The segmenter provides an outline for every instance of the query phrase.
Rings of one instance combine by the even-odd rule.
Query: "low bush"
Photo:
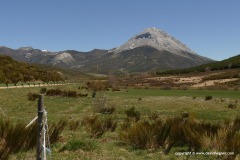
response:
[[[49,96],[57,96],[68,97],[75,98],[79,96],[76,91],[65,90],[63,91],[59,89],[49,89],[51,90],[47,90],[46,95]]]
[[[45,94],[47,92],[47,88],[43,87],[45,88],[41,88],[40,91],[41,94]]]
[[[205,96],[205,100],[210,100],[214,97],[211,96]]]
[[[108,106],[108,98],[103,94],[100,95],[94,99],[93,103],[93,107],[96,112],[98,113],[107,114],[111,114],[115,111],[115,107],[111,106],[113,107]]]
[[[47,89],[46,95],[49,96],[62,96],[62,92],[64,92],[59,89],[49,89],[48,91]]]
[[[237,105],[236,104],[232,104],[232,103],[228,105],[228,108],[232,109],[236,109],[237,107]]]
[[[79,93],[78,96],[81,97],[87,97],[88,95],[89,94]]]
[[[29,92],[28,95],[28,100],[30,101],[34,101],[39,98],[39,94],[31,92]]]
[[[62,149],[58,152],[61,152],[65,150],[72,151],[74,151],[80,149],[86,151],[92,151],[96,149],[97,147],[97,143],[95,141],[91,139],[91,140],[82,139],[80,140],[81,139],[76,140],[74,139],[70,141],[62,147]]]
[[[161,88],[161,89],[166,90],[171,90],[172,89],[171,85],[165,84],[166,85],[162,85]]]

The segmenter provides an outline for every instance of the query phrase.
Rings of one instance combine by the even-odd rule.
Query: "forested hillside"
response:
[[[212,71],[217,70],[232,69],[236,68],[240,68],[240,55],[238,55],[233,57],[232,57],[228,59],[221,61],[210,63],[198,66],[185,69],[172,70],[162,71],[157,72],[158,75],[167,74],[180,74],[185,73],[198,72],[202,72],[211,70]]]
[[[62,79],[60,75],[60,74],[55,71],[51,70],[49,71],[43,70],[33,66],[26,64],[27,63],[18,62],[14,60],[10,57],[6,56],[1,56],[0,54],[0,83],[15,83],[22,82],[41,81],[45,82],[54,81],[61,81]]]

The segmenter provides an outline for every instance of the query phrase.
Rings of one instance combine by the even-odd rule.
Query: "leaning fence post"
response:
[[[43,149],[43,143],[44,129],[43,122],[44,106],[44,96],[42,95],[39,96],[38,105],[38,123],[37,138],[37,158],[35,159],[39,160],[43,160],[43,158],[44,158],[42,153]]]

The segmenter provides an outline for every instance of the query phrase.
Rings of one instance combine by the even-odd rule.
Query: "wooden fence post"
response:
[[[43,153],[42,155],[43,147],[43,143],[44,129],[43,122],[44,106],[44,96],[42,95],[39,96],[38,105],[38,123],[37,138],[37,158],[35,159],[39,160],[43,160]]]

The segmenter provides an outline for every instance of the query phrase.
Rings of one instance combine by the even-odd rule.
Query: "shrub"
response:
[[[41,94],[45,94],[47,92],[47,88],[43,87],[45,88],[41,88],[40,91]]]
[[[66,97],[71,97],[74,98],[72,97],[77,97],[77,92],[75,91],[68,91],[64,90],[63,92],[63,96]]]
[[[171,85],[166,84],[162,86],[161,85],[161,89],[166,90],[171,90],[172,89]]]
[[[113,87],[112,89],[113,93],[115,91],[120,91],[120,88],[117,86]]]
[[[140,120],[140,116],[141,116],[140,112],[135,110],[135,107],[133,107],[129,108],[129,109],[125,111],[125,113],[128,119],[132,119],[137,122],[138,121]]]
[[[237,107],[237,105],[235,104],[230,104],[229,103],[228,108],[232,109],[236,109]]]
[[[106,119],[101,119],[97,116],[88,116],[90,117],[85,117],[82,122],[83,126],[84,126],[86,131],[90,134],[91,137],[98,138],[102,136],[106,131],[115,131],[115,130],[117,126],[117,121],[110,117]]]
[[[189,86],[189,85],[184,84],[180,86],[180,89],[183,90],[188,90]]]
[[[62,91],[59,89],[49,89],[51,90],[47,90],[46,95],[49,96],[62,96]]]
[[[210,100],[214,97],[211,96],[205,96],[205,100]]]
[[[108,88],[108,86],[106,82],[102,81],[88,81],[86,84],[87,88],[92,90],[99,91],[107,90]]]
[[[111,114],[115,111],[115,107],[108,107],[107,104],[108,99],[107,98],[105,95],[101,95],[99,96],[94,99],[93,106],[95,111],[99,113],[107,114]]]
[[[63,91],[59,89],[49,89],[51,90],[47,90],[46,95],[49,96],[56,96],[69,97],[74,98],[78,96],[77,92],[75,91],[65,90]]]
[[[39,94],[31,92],[29,92],[28,95],[28,100],[30,101],[34,101],[39,98]]]
[[[81,97],[87,97],[88,95],[89,94],[79,93],[78,96]]]
[[[86,151],[92,151],[96,149],[97,147],[96,142],[92,140],[87,140],[83,139],[75,140],[75,139],[70,141],[66,144],[65,144],[59,152],[61,152],[65,150],[72,151],[74,151],[80,149]]]

